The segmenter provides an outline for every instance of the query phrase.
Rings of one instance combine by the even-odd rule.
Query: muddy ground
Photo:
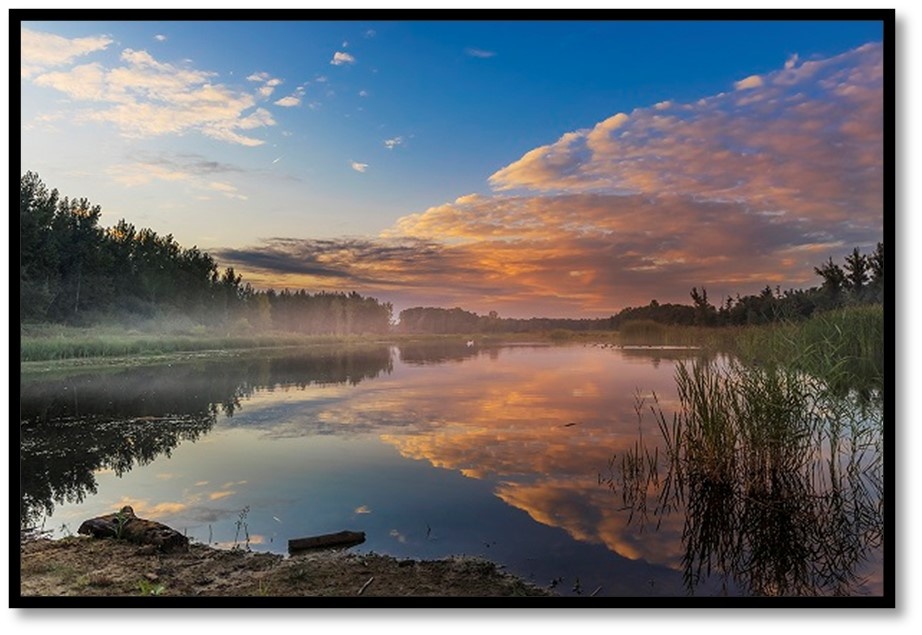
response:
[[[551,591],[530,584],[503,571],[491,562],[471,557],[457,557],[434,561],[401,560],[377,554],[357,554],[342,550],[315,552],[286,558],[275,554],[216,549],[201,544],[191,543],[187,552],[167,554],[120,540],[77,536],[59,539],[35,538],[21,542],[21,596],[241,596],[245,597],[336,596],[405,596],[481,597],[492,596],[549,596]]]

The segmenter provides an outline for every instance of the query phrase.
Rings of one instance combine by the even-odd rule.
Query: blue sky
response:
[[[64,195],[84,196],[103,207],[105,226],[121,218],[207,250],[258,286],[360,291],[404,307],[417,305],[457,306],[504,315],[601,316],[651,300],[687,302],[690,286],[707,285],[712,297],[817,283],[811,266],[882,240],[881,23],[868,22],[624,22],[423,22],[348,21],[344,22],[34,22],[21,25],[21,172],[33,170]]]

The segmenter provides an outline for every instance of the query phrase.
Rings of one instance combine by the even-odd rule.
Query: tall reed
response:
[[[789,328],[759,333],[762,356],[745,361],[725,356],[679,361],[675,376],[680,405],[670,420],[657,403],[651,405],[666,451],[661,453],[642,438],[622,460],[621,473],[606,480],[640,523],[681,508],[685,516],[682,565],[686,586],[691,593],[713,574],[749,595],[825,595],[853,593],[862,586],[861,568],[880,545],[883,527],[882,390],[858,390],[865,378],[855,378],[860,357],[876,353],[869,340],[875,336],[876,317],[871,311],[823,317],[799,333]],[[851,333],[842,332],[842,319],[865,324]],[[649,491],[656,494],[655,508],[644,498]],[[766,342],[778,345],[765,356]]]

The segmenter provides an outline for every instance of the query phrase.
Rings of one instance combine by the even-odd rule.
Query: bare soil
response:
[[[221,550],[193,542],[187,551],[169,554],[120,540],[77,536],[58,539],[36,538],[22,541],[20,555],[22,596],[238,596],[253,597],[314,596],[432,596],[455,597],[516,596],[550,596],[550,591],[530,584],[503,571],[493,563],[478,558],[455,557],[434,561],[401,560],[379,554],[356,554],[341,550],[317,552],[289,557],[273,554],[249,552],[241,549]]]

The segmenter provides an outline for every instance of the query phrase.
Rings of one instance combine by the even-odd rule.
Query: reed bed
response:
[[[837,595],[861,592],[863,568],[883,542],[883,311],[878,307],[855,307],[818,316],[808,322],[745,330],[737,343],[740,357],[723,355],[678,361],[675,375],[679,406],[675,412],[665,413],[656,400],[644,406],[644,415],[654,415],[661,438],[653,443],[643,437],[617,462],[613,457],[607,482],[631,512],[631,521],[644,524],[679,509],[685,514],[682,565],[686,586],[690,593],[713,574],[747,595]]]

